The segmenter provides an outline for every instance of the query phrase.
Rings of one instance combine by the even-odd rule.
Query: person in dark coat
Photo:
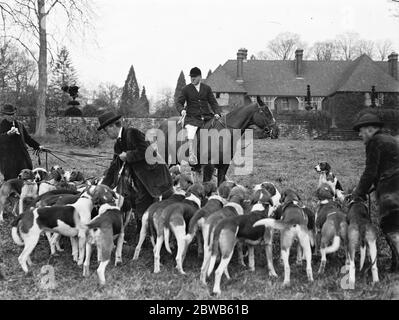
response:
[[[1,117],[4,118],[0,124],[0,171],[3,175],[6,181],[12,179],[17,178],[20,172],[24,169],[32,169],[32,162],[26,144],[36,151],[44,149],[41,145],[30,136],[23,124],[18,122],[15,118],[16,109],[13,105],[7,104],[2,106],[0,110]]]
[[[355,199],[366,200],[366,196],[374,186],[379,209],[380,226],[385,235],[392,252],[392,262],[391,271],[399,271],[399,171],[399,144],[394,137],[381,131],[383,124],[377,115],[366,113],[358,119],[354,126],[354,130],[358,131],[366,146],[366,167],[355,190],[353,195]]]
[[[191,83],[183,88],[176,102],[176,107],[178,111],[184,117],[184,123],[187,130],[187,134],[189,145],[189,161],[190,165],[195,165],[199,163],[194,152],[193,143],[197,130],[203,126],[208,121],[214,117],[219,120],[221,114],[221,110],[211,88],[207,85],[201,82],[202,78],[201,71],[199,68],[195,67],[190,71]]]
[[[148,150],[152,150],[149,142],[145,140],[145,134],[136,128],[127,128],[123,127],[120,120],[121,116],[111,112],[106,112],[99,117],[99,121],[100,125],[97,130],[104,130],[111,139],[117,139],[114,148],[114,159],[102,183],[110,186],[115,179],[115,174],[117,174],[124,164],[127,165],[137,191],[135,202],[136,212],[140,220],[145,211],[154,201],[162,195],[169,194],[172,192],[173,186],[172,179],[168,168],[165,164],[153,163],[151,161],[147,162],[146,153]]]

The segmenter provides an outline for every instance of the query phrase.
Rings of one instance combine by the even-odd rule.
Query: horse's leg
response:
[[[226,174],[229,168],[229,164],[222,164],[217,166],[218,172],[217,171],[218,181],[218,186],[220,186],[225,180],[226,182]]]
[[[213,165],[209,164],[203,166],[203,182],[207,182],[212,180],[213,176],[214,170],[215,169]]]

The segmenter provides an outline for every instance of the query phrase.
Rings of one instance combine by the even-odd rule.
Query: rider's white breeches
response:
[[[188,124],[185,127],[187,131],[187,137],[189,140],[193,140],[195,137],[196,133],[198,129],[198,127]]]

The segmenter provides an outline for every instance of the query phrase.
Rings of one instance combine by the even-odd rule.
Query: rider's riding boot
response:
[[[198,164],[198,161],[194,151],[193,144],[193,140],[188,140],[189,146],[189,163],[192,167],[193,166]]]

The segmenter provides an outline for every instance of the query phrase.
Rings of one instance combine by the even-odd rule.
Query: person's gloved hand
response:
[[[18,135],[20,134],[18,129],[16,127],[12,127],[7,133],[7,135],[13,135],[17,134]]]
[[[119,154],[119,158],[124,162],[126,162],[127,158],[127,153],[125,152],[121,152],[123,153]]]
[[[220,119],[221,116],[219,114],[215,114],[214,116],[217,120]]]

